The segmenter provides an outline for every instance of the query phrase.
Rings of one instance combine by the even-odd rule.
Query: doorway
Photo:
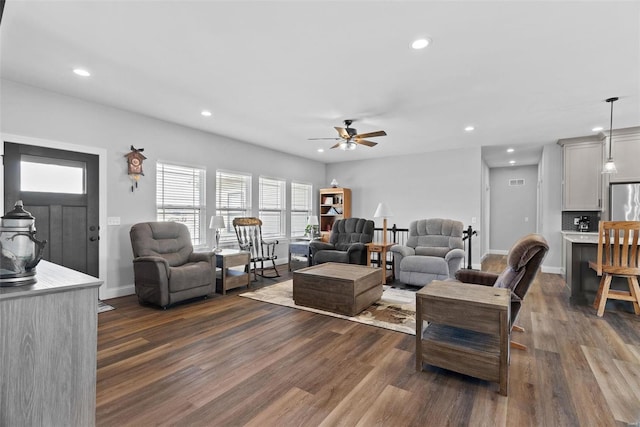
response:
[[[55,263],[99,278],[99,160],[99,155],[8,142],[4,142],[4,207],[9,211],[17,200],[22,200],[25,208],[36,218],[37,238],[41,240],[45,239],[49,242],[45,248],[43,258]]]
[[[527,234],[537,232],[538,214],[538,165],[527,166],[491,168],[489,172],[490,190],[490,227],[489,252],[497,254],[507,254],[512,245],[521,237]]]

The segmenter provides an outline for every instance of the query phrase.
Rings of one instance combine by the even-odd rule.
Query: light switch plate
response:
[[[121,218],[119,217],[108,217],[107,220],[107,225],[110,226],[120,225],[121,223]]]

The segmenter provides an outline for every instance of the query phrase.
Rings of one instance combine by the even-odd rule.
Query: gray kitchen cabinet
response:
[[[558,142],[563,148],[563,211],[599,211],[603,210],[602,189],[602,169],[604,161],[603,144],[599,137],[585,137],[559,140]]]
[[[617,173],[611,175],[610,182],[640,182],[640,168],[638,162],[640,158],[640,127],[622,129],[613,131],[613,135],[612,156],[615,162],[617,169]]]

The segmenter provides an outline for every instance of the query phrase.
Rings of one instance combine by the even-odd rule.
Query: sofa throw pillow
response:
[[[513,291],[516,285],[518,284],[525,272],[525,269],[523,268],[517,271],[508,266],[499,276],[494,284],[494,287],[510,289],[511,291],[511,300],[515,302],[520,302],[521,298],[514,293]]]

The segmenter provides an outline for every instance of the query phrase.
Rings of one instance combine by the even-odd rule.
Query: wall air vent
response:
[[[525,180],[523,179],[510,179],[509,182],[509,186],[524,186],[525,184]]]

